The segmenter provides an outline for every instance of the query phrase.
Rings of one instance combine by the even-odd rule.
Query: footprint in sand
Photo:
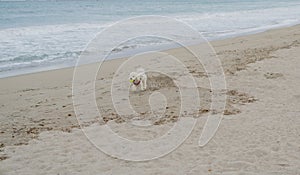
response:
[[[270,79],[275,79],[281,77],[283,77],[283,74],[281,73],[274,73],[266,72],[268,73],[264,74],[265,78]]]

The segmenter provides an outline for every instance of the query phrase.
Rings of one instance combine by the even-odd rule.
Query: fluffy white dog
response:
[[[138,87],[141,90],[146,90],[147,86],[147,75],[145,73],[144,69],[140,68],[138,68],[136,72],[131,72],[129,76],[130,86],[130,87],[132,91],[136,91]]]

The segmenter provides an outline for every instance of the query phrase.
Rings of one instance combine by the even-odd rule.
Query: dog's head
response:
[[[141,79],[138,73],[136,72],[131,72],[129,76],[129,81],[134,84],[140,84],[138,83],[142,80]]]

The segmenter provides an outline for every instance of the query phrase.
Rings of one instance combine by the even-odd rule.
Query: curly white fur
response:
[[[130,86],[130,87],[132,91],[136,91],[139,87],[140,89],[141,90],[146,90],[147,86],[147,74],[146,76],[145,72],[143,68],[138,68],[136,72],[131,72],[129,76]]]

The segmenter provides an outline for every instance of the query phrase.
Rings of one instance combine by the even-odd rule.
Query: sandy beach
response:
[[[195,128],[185,142],[172,152],[160,158],[147,161],[136,162],[118,159],[102,152],[98,149],[86,138],[79,125],[75,115],[72,97],[72,84],[74,68],[67,68],[5,78],[0,79],[0,109],[1,113],[0,146],[0,174],[131,174],[260,174],[278,174],[293,175],[300,174],[300,76],[299,72],[300,62],[300,25],[238,37],[210,42],[223,66],[227,87],[227,96],[224,117],[216,134],[210,142],[203,147],[198,147],[198,139],[209,114],[215,112],[210,109],[211,95],[209,80],[203,67],[194,61],[193,56],[184,52],[184,48],[169,49],[163,52],[178,57],[186,66],[195,79],[200,96],[201,110],[181,115],[174,115],[180,105],[178,98],[178,90],[173,81],[164,75],[149,74],[148,89],[140,94],[130,93],[131,104],[138,114],[137,116],[119,116],[111,104],[111,82],[116,69],[128,58],[117,59],[104,62],[95,82],[95,97],[103,120],[99,121],[97,116],[89,116],[83,124],[84,128],[92,130],[95,125],[102,127],[107,124],[117,133],[127,138],[139,140],[155,138],[166,132],[181,118],[192,118],[196,116],[197,122]],[[164,94],[169,102],[161,119],[151,117],[148,101],[149,96],[156,91]],[[137,117],[142,121],[146,120],[152,124],[152,130],[137,129],[127,123]],[[97,64],[90,64],[82,67],[88,71]],[[141,56],[141,59],[152,54]],[[179,78],[182,74],[175,75]]]

